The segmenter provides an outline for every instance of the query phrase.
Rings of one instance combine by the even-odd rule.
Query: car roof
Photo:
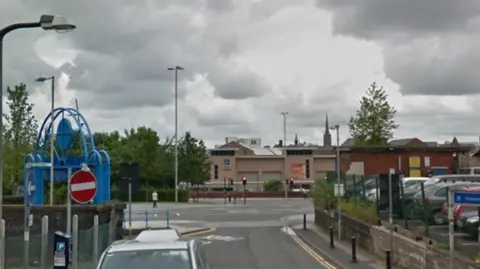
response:
[[[402,180],[406,181],[411,180],[425,180],[425,181],[429,179],[428,177],[404,177]]]
[[[160,250],[164,249],[173,250],[185,250],[192,246],[194,242],[193,238],[188,240],[178,239],[180,240],[168,241],[155,241],[143,242],[135,240],[122,240],[114,242],[107,251],[107,253],[111,253],[124,251],[145,250]]]
[[[148,242],[166,240],[171,240],[180,239],[180,234],[174,229],[168,228],[166,229],[155,229],[145,230],[136,236],[135,241]]]

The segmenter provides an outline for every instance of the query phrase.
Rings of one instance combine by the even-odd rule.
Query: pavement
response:
[[[330,242],[328,234],[314,224],[314,214],[307,214],[307,229],[304,229],[303,224],[303,215],[292,216],[285,219],[285,223],[296,233],[299,239],[309,246],[335,268],[340,269],[354,268],[359,269],[385,269],[385,262],[380,260],[380,259],[358,247],[357,247],[356,252],[357,262],[352,262],[351,247],[350,242],[342,241],[334,241],[335,248],[331,249],[330,246]]]

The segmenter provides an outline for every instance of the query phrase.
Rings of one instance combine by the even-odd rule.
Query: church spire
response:
[[[298,137],[298,136],[299,135],[295,134],[294,142],[295,146],[297,146],[299,142]]]
[[[325,123],[325,130],[324,134],[327,135],[331,134],[330,133],[329,126],[328,113],[326,114]]]
[[[323,145],[326,146],[332,146],[332,138],[331,138],[329,122],[328,118],[328,114],[326,114],[325,123],[325,131],[323,137]]]

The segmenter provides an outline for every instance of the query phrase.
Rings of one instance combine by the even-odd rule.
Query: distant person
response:
[[[152,194],[153,208],[157,208],[158,195],[156,191],[155,190]]]

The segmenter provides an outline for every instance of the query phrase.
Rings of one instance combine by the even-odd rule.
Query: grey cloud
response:
[[[402,94],[407,95],[421,94],[434,95],[466,95],[480,92],[480,78],[477,73],[477,67],[480,66],[480,56],[478,56],[477,49],[480,44],[480,40],[472,37],[455,38],[453,35],[443,35],[442,38],[426,38],[423,45],[419,42],[412,41],[408,43],[402,44],[409,49],[401,49],[399,45],[388,44],[384,45],[384,52],[385,62],[384,71],[389,78],[400,85]]]
[[[207,9],[214,9],[228,14],[230,6],[226,1],[129,1],[107,0],[93,3],[88,1],[67,2],[58,0],[51,0],[40,3],[24,1],[27,8],[32,12],[50,11],[71,18],[79,28],[61,38],[69,38],[75,49],[79,52],[72,66],[65,66],[61,69],[70,75],[69,87],[78,90],[97,94],[104,102],[105,107],[113,108],[117,105],[128,103],[132,105],[152,105],[163,106],[171,99],[171,95],[156,99],[150,97],[159,92],[169,92],[173,83],[173,75],[165,70],[169,66],[180,65],[186,68],[179,77],[182,81],[191,80],[196,73],[213,75],[222,69],[221,62],[226,61],[238,50],[239,33],[235,32],[238,22],[231,17],[224,17],[215,13],[203,13],[206,24],[204,29],[192,23],[195,16]],[[217,96],[228,98],[246,98],[260,96],[268,91],[269,84],[252,72],[225,69],[220,73],[229,80],[218,78],[211,82],[217,86]],[[132,101],[119,101],[122,97]],[[147,91],[154,91],[146,95]]]
[[[319,7],[334,11],[334,28],[337,33],[355,36],[368,39],[375,38],[384,38],[398,33],[417,34],[460,30],[465,29],[469,22],[474,18],[480,14],[480,2],[476,0],[464,0],[460,1],[442,0],[424,0],[422,1],[410,0],[399,1],[395,0],[316,0]]]
[[[219,69],[215,72],[210,73],[208,77],[210,82],[215,89],[215,94],[224,99],[245,99],[253,97],[260,97],[270,92],[271,90],[271,85],[265,78],[261,77],[250,71],[243,69],[226,72],[225,69]]]
[[[333,26],[336,33],[375,41],[383,47],[384,59],[384,71],[388,78],[400,85],[400,92],[405,95],[425,94],[430,95],[465,95],[480,92],[480,80],[475,71],[480,64],[480,60],[476,51],[480,42],[476,35],[480,10],[480,2],[475,0],[454,1],[446,0],[403,1],[387,0],[317,0],[317,6],[333,11],[334,17]]]

